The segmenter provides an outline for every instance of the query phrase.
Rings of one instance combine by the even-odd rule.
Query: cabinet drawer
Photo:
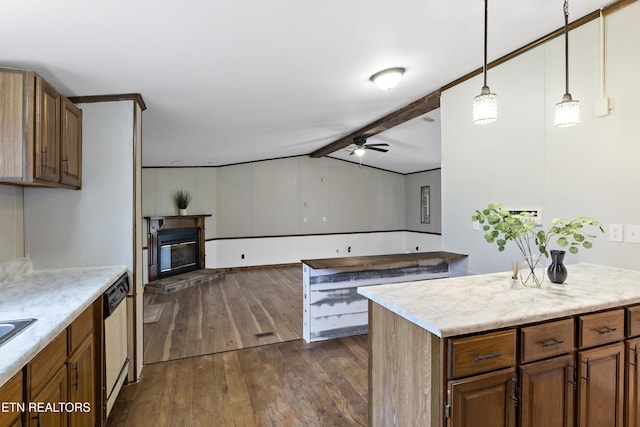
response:
[[[624,322],[625,314],[624,309],[619,309],[610,311],[588,315],[582,315],[578,317],[578,332],[579,336],[578,345],[581,348],[590,347],[610,343],[624,339]]]
[[[626,308],[627,326],[627,336],[630,337],[640,336],[640,305],[635,306]]]
[[[69,347],[69,354],[72,354],[88,335],[93,332],[93,317],[94,313],[92,304],[72,322],[68,329]]]
[[[67,355],[67,331],[65,330],[57,337],[34,358],[28,365],[28,380],[30,384],[30,397],[38,395],[47,383],[65,363]]]
[[[459,378],[471,375],[490,371],[515,365],[516,331],[513,330],[498,332],[461,338],[456,338],[449,340],[448,352],[448,375],[449,379]]]
[[[520,355],[522,363],[525,363],[570,352],[574,347],[574,323],[573,319],[566,319],[558,321],[521,328],[521,350]]]

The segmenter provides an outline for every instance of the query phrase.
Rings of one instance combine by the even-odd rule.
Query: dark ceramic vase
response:
[[[551,258],[551,263],[547,270],[548,276],[551,282],[558,284],[562,284],[566,280],[568,273],[566,268],[563,263],[565,251],[561,250],[550,250]]]

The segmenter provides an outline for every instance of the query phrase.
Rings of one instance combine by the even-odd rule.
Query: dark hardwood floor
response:
[[[162,313],[158,321],[144,324],[144,363],[149,364],[158,362],[221,352],[298,339],[302,338],[302,267],[293,267],[256,269],[227,273],[224,277],[213,282],[199,285],[168,294],[144,293],[144,309],[162,307]]]
[[[123,388],[107,424],[108,427],[167,426],[235,426],[239,427],[262,426],[363,426],[367,424],[368,357],[367,336],[362,335],[308,344],[299,340],[160,363],[145,366],[140,382]]]
[[[368,366],[368,343],[365,335],[307,344],[302,340],[302,267],[280,268],[248,270],[227,274],[223,280],[182,290],[168,295],[145,293],[145,308],[161,305],[161,314],[157,321],[144,324],[145,365],[139,382],[123,387],[107,422],[107,427],[224,426],[363,426],[367,424]],[[259,334],[270,333],[274,334],[263,338]]]

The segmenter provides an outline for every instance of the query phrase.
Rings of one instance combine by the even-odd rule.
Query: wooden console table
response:
[[[303,337],[306,342],[310,342],[365,333],[368,331],[368,308],[366,299],[357,293],[357,287],[381,284],[450,277],[457,271],[466,275],[466,255],[440,251],[381,255],[303,260]]]

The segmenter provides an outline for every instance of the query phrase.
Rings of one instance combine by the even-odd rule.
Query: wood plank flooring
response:
[[[162,304],[162,314],[158,322],[144,324],[144,364],[148,364],[286,341],[300,339],[302,335],[302,267],[293,267],[249,270],[227,273],[225,277],[215,282],[191,287],[169,294],[144,293],[144,306]],[[265,333],[270,335],[264,336],[256,335]]]
[[[107,422],[107,427],[182,426],[235,426],[240,427],[263,426],[367,426],[367,400],[368,382],[367,375],[368,353],[367,334],[308,344],[299,340],[154,364],[144,367],[140,382],[124,387]]]

